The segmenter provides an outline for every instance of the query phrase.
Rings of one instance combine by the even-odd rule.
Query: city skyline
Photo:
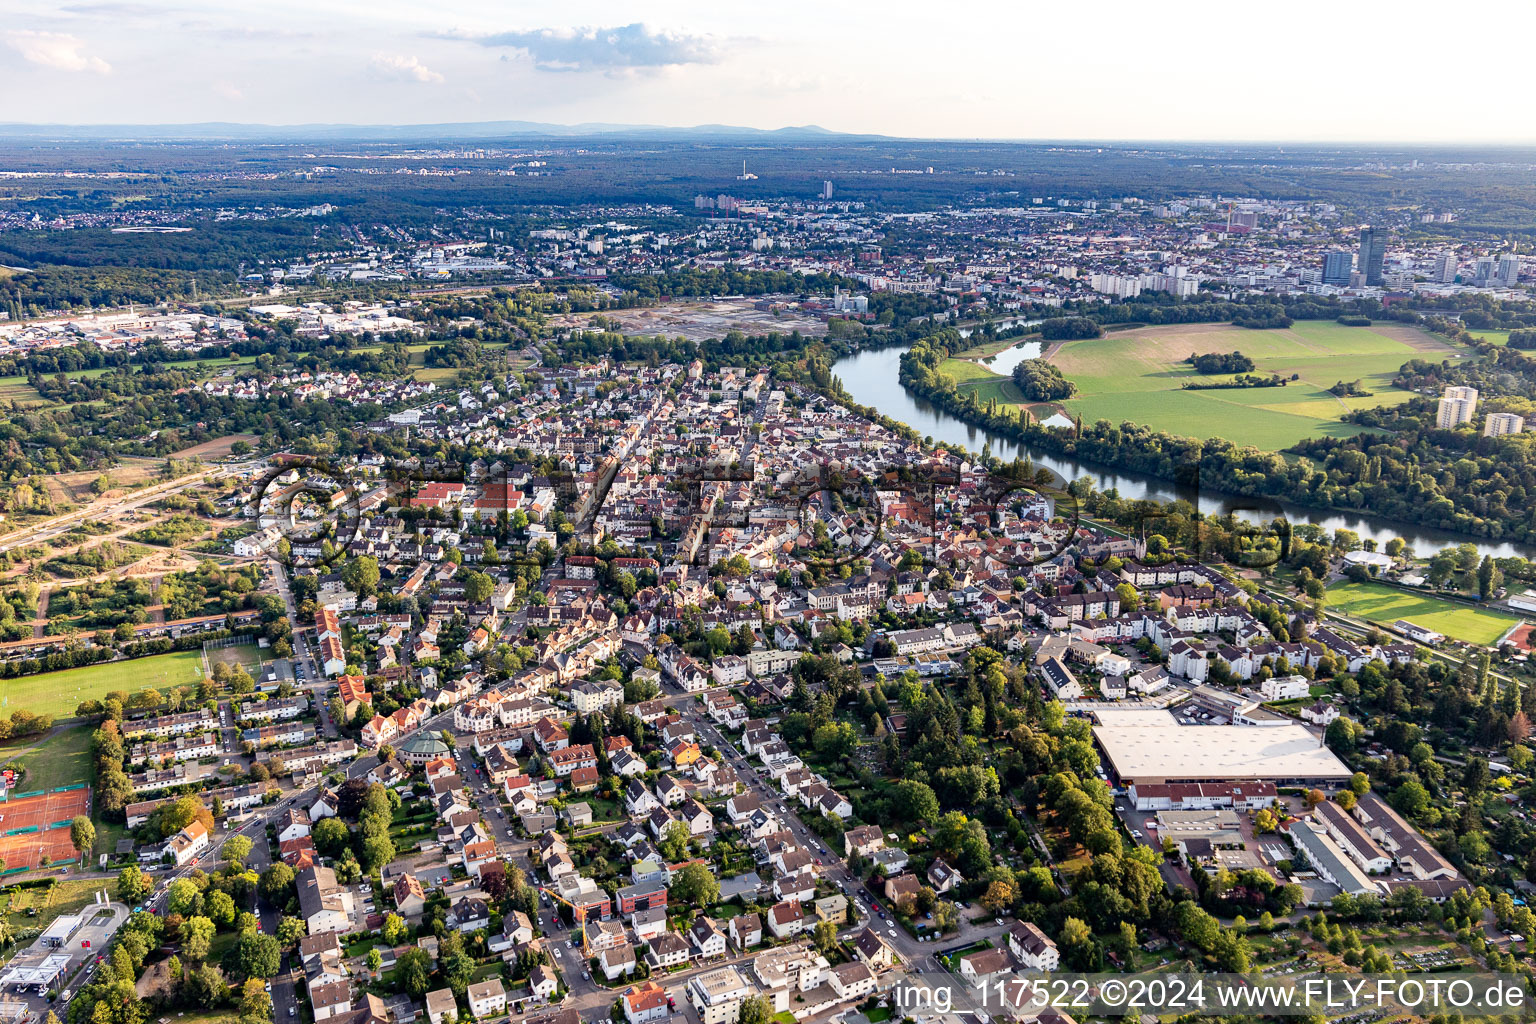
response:
[[[1087,39],[1069,13],[998,8],[913,31],[903,11],[877,21],[860,12],[792,2],[770,18],[683,1],[650,6],[642,20],[613,4],[585,2],[563,9],[557,24],[544,14],[470,2],[445,13],[387,1],[361,10],[332,0],[303,5],[282,3],[257,12],[162,0],[79,2],[43,11],[5,0],[6,27],[0,31],[0,88],[23,99],[9,119],[44,124],[178,124],[212,121],[282,125],[341,122],[367,125],[518,120],[571,124],[598,122],[670,126],[728,124],[760,129],[814,124],[836,132],[919,138],[1462,142],[1517,144],[1536,140],[1529,124],[1495,105],[1465,103],[1454,90],[1421,90],[1411,105],[1355,96],[1341,103],[1327,85],[1325,40],[1368,39],[1380,53],[1415,45],[1414,31],[1376,2],[1345,10],[1300,8],[1282,23],[1196,1],[1170,13],[1112,3]],[[1536,14],[1515,11],[1507,31],[1491,36],[1466,21],[1437,27],[1443,72],[1468,79],[1516,54]],[[1273,72],[1233,86],[1221,82],[1235,45],[1276,61]]]

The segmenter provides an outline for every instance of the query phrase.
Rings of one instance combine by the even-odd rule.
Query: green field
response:
[[[12,890],[0,897],[0,903],[6,922],[18,936],[41,933],[59,915],[80,911],[93,900],[97,891],[105,887],[102,879],[61,878],[50,888]],[[28,910],[37,912],[29,915]]]
[[[131,693],[151,687],[162,689],[171,686],[197,683],[203,676],[201,651],[193,650],[123,661],[109,662],[85,667],[0,680],[0,713],[6,714],[19,709],[62,717],[72,716],[82,700],[103,697],[108,691],[119,690]]]
[[[1220,436],[1243,445],[1279,451],[1307,437],[1352,436],[1362,429],[1338,420],[1346,411],[1404,402],[1413,396],[1390,385],[1401,364],[1412,358],[1455,358],[1454,350],[1426,334],[1394,325],[1375,328],[1352,328],[1329,322],[1303,321],[1286,330],[1253,331],[1221,325],[1148,328],[1065,344],[1051,359],[1079,388],[1079,396],[1061,404],[1085,420],[1133,421],[1187,436]],[[1184,361],[1190,354],[1241,351],[1254,360],[1257,373],[1300,377],[1285,387],[1188,391],[1181,388],[1182,382],[1205,379]],[[1358,380],[1373,393],[1370,397],[1338,399],[1326,390],[1337,382]]]
[[[1507,344],[1508,338],[1510,332],[1506,330],[1499,330],[1482,329],[1478,330],[1468,330],[1468,334],[1480,341],[1488,342],[1495,345],[1502,346]]]
[[[45,739],[34,737],[9,743],[0,749],[0,768],[20,760],[28,771],[19,788],[24,791],[49,790],[92,781],[90,730],[86,728],[63,728]]]
[[[1330,608],[1386,625],[1401,618],[1452,638],[1483,645],[1492,644],[1520,619],[1497,612],[1470,607],[1424,595],[1409,593],[1378,583],[1338,583],[1327,589],[1327,601]]]
[[[0,768],[17,763],[25,766],[26,774],[17,787],[22,791],[52,790],[80,783],[93,783],[90,727],[56,727],[55,732],[45,738],[36,737],[10,742],[0,747]],[[113,852],[117,841],[126,834],[126,826],[120,821],[107,821],[98,806],[93,809],[92,819],[98,835],[93,849],[96,854]]]
[[[977,363],[964,359],[951,358],[943,361],[938,368],[939,372],[949,375],[959,384],[997,379],[998,375]]]
[[[29,382],[26,376],[14,376],[0,377],[0,402],[8,404],[13,401],[21,403],[25,406],[50,404]]]
[[[962,392],[972,392],[983,405],[995,398],[999,404],[1019,404],[1028,405],[1032,404],[1009,378],[995,376],[990,379],[977,382],[973,384],[961,385]]]
[[[1413,396],[1390,385],[1401,365],[1412,358],[1455,358],[1459,353],[1433,336],[1397,324],[1357,329],[1330,322],[1303,321],[1286,330],[1252,331],[1227,325],[1194,325],[1113,332],[1103,338],[1065,343],[1050,359],[1079,387],[1079,396],[1060,404],[1069,415],[1080,415],[1084,421],[1138,422],[1177,434],[1196,437],[1220,436],[1242,445],[1280,451],[1308,437],[1349,437],[1364,429],[1339,420],[1346,412],[1404,402]],[[1188,391],[1183,382],[1221,379],[1202,376],[1184,362],[1190,354],[1241,351],[1254,360],[1257,373],[1299,377],[1284,387]],[[1010,380],[969,359],[949,358],[940,364],[939,371],[952,377],[962,391],[974,390],[979,400],[1029,404]],[[1337,398],[1326,390],[1340,381],[1360,380],[1370,397]]]

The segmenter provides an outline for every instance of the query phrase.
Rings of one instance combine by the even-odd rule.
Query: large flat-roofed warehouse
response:
[[[1165,720],[1154,722],[1149,715],[1137,714],[1122,721],[1118,715],[1106,711],[1093,732],[1121,785],[1175,783],[1268,781],[1280,784],[1324,784],[1346,781],[1353,773],[1312,733],[1300,725],[1260,727],[1232,725],[1185,726],[1165,714]]]

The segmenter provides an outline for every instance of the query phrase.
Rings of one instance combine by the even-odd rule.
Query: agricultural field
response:
[[[0,711],[6,714],[19,709],[61,718],[71,716],[81,701],[101,698],[110,691],[119,690],[131,693],[148,688],[164,689],[176,685],[195,684],[203,678],[201,651],[184,651],[0,680]]]
[[[52,404],[30,385],[26,376],[14,376],[0,377],[0,402],[8,406],[13,402],[17,402],[24,408],[33,408]]]
[[[1328,607],[1376,622],[1388,624],[1403,619],[1458,640],[1485,645],[1493,643],[1520,620],[1514,616],[1437,599],[1433,596],[1410,593],[1379,584],[1350,582],[1335,584],[1327,589]]]
[[[253,445],[260,439],[254,434],[233,434],[186,448],[174,453],[170,458],[179,459],[201,459],[212,462],[232,455],[231,448],[237,441]]]
[[[1307,437],[1350,437],[1362,429],[1338,419],[1345,411],[1402,403],[1412,394],[1390,387],[1399,366],[1411,358],[1456,358],[1460,353],[1426,333],[1397,325],[1352,328],[1329,322],[1303,321],[1286,330],[1252,331],[1227,325],[1197,325],[1138,329],[1062,345],[1050,358],[1079,388],[1079,396],[1061,404],[1085,420],[1133,421],[1187,436],[1210,437],[1213,423],[1222,423],[1222,436],[1238,444],[1279,451]],[[1202,376],[1183,362],[1192,354],[1240,351],[1255,361],[1257,374],[1299,375],[1285,387],[1186,391],[1181,386],[1185,381],[1222,379]],[[1337,382],[1358,380],[1371,396],[1339,399],[1326,390]]]

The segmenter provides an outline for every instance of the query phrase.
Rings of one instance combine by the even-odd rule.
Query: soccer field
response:
[[[1332,585],[1327,591],[1328,607],[1386,625],[1401,619],[1452,638],[1484,645],[1492,644],[1520,619],[1513,616],[1441,600],[1428,595],[1413,594],[1379,584],[1350,582]]]
[[[1456,358],[1456,351],[1424,332],[1396,325],[1355,328],[1323,321],[1302,321],[1285,330],[1252,331],[1227,325],[1195,325],[1165,328],[1144,328],[1066,344],[1051,359],[1079,388],[1079,396],[1062,404],[1088,422],[1104,418],[1116,423],[1128,420],[1193,437],[1220,436],[1238,444],[1278,451],[1308,437],[1346,437],[1362,432],[1360,427],[1339,421],[1347,411],[1401,403],[1413,396],[1390,385],[1400,366],[1411,358]],[[1188,391],[1182,388],[1183,382],[1222,379],[1221,375],[1205,378],[1184,362],[1191,354],[1241,351],[1256,363],[1255,373],[1299,377],[1284,387]],[[1340,399],[1327,392],[1336,382],[1358,380],[1372,396]]]
[[[24,709],[37,714],[51,714],[58,718],[72,716],[80,701],[101,698],[110,691],[119,690],[131,693],[148,688],[164,689],[171,686],[197,683],[203,676],[201,652],[194,650],[101,664],[9,679],[0,680],[0,714],[9,715],[12,711]]]

